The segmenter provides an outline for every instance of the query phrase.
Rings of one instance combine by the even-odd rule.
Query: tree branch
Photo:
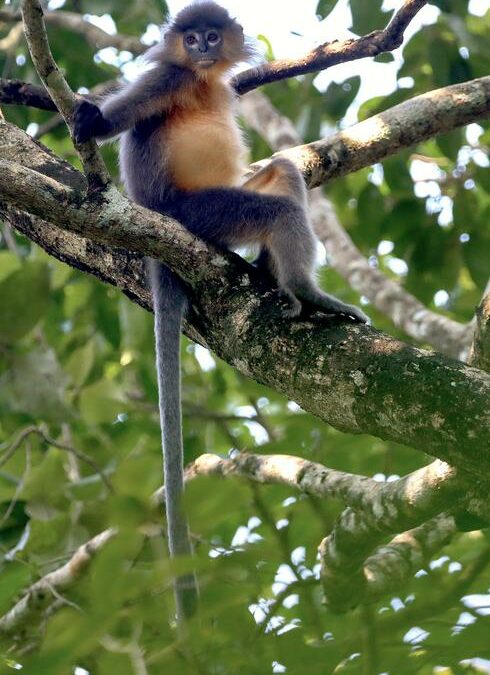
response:
[[[81,546],[77,550],[68,562],[60,568],[44,576],[26,590],[25,594],[5,615],[0,618],[0,634],[7,634],[22,633],[23,627],[33,624],[36,620],[53,602],[59,593],[73,586],[87,568],[94,557],[108,542],[115,535],[116,531],[112,529],[108,529],[99,534]]]
[[[128,35],[118,34],[112,35],[85,19],[83,15],[67,11],[57,11],[47,11],[45,14],[45,22],[49,26],[66,29],[79,34],[85,38],[94,48],[98,50],[109,47],[113,47],[121,51],[129,51],[136,55],[144,53],[148,48],[136,37]],[[7,9],[2,9],[0,12],[0,21],[9,22],[14,22],[21,21],[22,17],[20,12]]]
[[[284,393],[337,428],[354,433],[369,433],[420,448],[456,466],[466,466],[479,475],[490,462],[486,440],[490,432],[490,376],[438,355],[422,352],[378,332],[371,327],[330,320],[288,322],[281,319],[280,305],[270,300],[278,297],[257,270],[233,254],[222,252],[193,237],[175,221],[131,203],[112,186],[103,193],[74,203],[69,199],[62,204],[52,192],[52,184],[35,171],[3,161],[0,176],[0,193],[18,211],[28,211],[63,229],[100,243],[121,247],[160,259],[187,281],[193,292],[193,310],[188,319],[199,339],[245,374]],[[29,164],[26,139],[21,160]],[[40,146],[31,141],[35,158],[39,156]],[[61,174],[64,165],[60,162],[57,168]],[[10,157],[16,148],[10,146]]]
[[[474,340],[470,352],[468,360],[469,364],[490,373],[490,292],[487,292],[477,310],[476,315],[476,324]]]
[[[186,468],[186,481],[201,476],[237,477],[261,484],[279,484],[291,487],[311,496],[323,499],[328,498],[340,499],[351,508],[362,510],[371,523],[377,523],[383,534],[396,532],[424,521],[447,507],[450,500],[461,496],[467,485],[467,479],[458,475],[456,471],[443,462],[437,461],[394,482],[383,483],[367,477],[331,469],[323,465],[292,455],[260,455],[242,452],[229,459],[207,453],[202,455]]]
[[[402,44],[405,29],[423,6],[427,4],[427,0],[407,0],[384,30],[375,31],[358,39],[351,39],[341,42],[336,41],[321,45],[298,60],[277,60],[242,72],[232,80],[237,93],[242,94],[268,83],[304,74],[323,70],[330,66],[367,57],[373,57],[381,53],[394,50]],[[136,37],[120,34],[112,35],[84,19],[82,15],[65,11],[46,12],[45,19],[48,24],[77,32],[97,49],[108,47],[129,51],[138,56],[148,49]],[[0,13],[0,20],[11,22],[20,20],[20,13],[4,8]]]
[[[0,102],[4,104],[23,105],[49,111],[57,111],[58,109],[50,96],[44,87],[28,83],[21,80],[13,79],[0,79]]]
[[[456,527],[452,516],[445,514],[441,514],[418,527],[398,535],[391,540],[388,544],[377,549],[375,553],[366,560],[363,570],[366,581],[366,585],[363,600],[353,596],[352,590],[349,591],[356,604],[360,601],[373,602],[390,593],[397,592],[412,578],[414,573],[424,566],[437,552],[449,542],[456,532]]]
[[[351,39],[341,42],[337,41],[321,45],[297,60],[277,60],[239,73],[233,80],[233,84],[238,94],[243,94],[256,88],[272,82],[308,73],[318,72],[334,65],[367,57],[373,57],[385,52],[394,50],[402,44],[405,29],[420,9],[427,4],[427,0],[407,0],[384,30],[375,31],[358,39]]]
[[[53,58],[48,41],[44,21],[42,8],[39,0],[22,0],[22,12],[25,33],[32,59],[38,74],[70,129],[73,111],[77,98],[71,90]],[[74,143],[82,162],[89,187],[99,189],[110,183],[110,177],[100,154],[96,141],[92,140],[82,144]]]
[[[372,162],[378,161],[404,147],[408,147],[430,136],[490,115],[490,76],[473,81],[437,90],[410,100],[332,137],[307,146],[298,146],[285,152],[305,173],[310,182],[331,178],[367,166]],[[326,248],[333,265],[346,279],[352,287],[368,297],[378,309],[386,314],[410,336],[431,344],[443,352],[458,357],[470,342],[471,327],[462,325],[429,310],[414,297],[404,291],[399,284],[387,279],[377,270],[371,267],[338,222],[328,202],[319,196],[311,200],[318,233]],[[291,124],[277,123],[276,112],[261,101],[258,120],[256,105],[251,106],[245,97],[243,104],[249,123],[256,127],[265,128],[268,140],[275,148],[295,144],[300,140]],[[10,102],[17,97],[47,107],[50,99],[41,88],[26,87],[14,80],[4,85],[3,96]],[[322,151],[315,154],[317,145]],[[257,93],[252,100],[257,101]]]
[[[446,543],[455,530],[454,520],[448,516],[432,519],[436,515],[463,499],[469,480],[443,462],[437,461],[394,482],[381,483],[365,477],[334,470],[298,457],[286,455],[259,455],[240,453],[230,459],[208,454],[203,455],[186,468],[186,481],[201,476],[239,477],[257,483],[287,485],[313,497],[341,499],[348,507],[338,519],[332,532],[320,545],[322,568],[322,582],[328,605],[334,611],[344,611],[363,602],[371,602],[408,580],[415,569],[436,550]],[[377,549],[373,555],[366,557],[390,534],[401,532],[388,544]]]
[[[323,184],[330,180],[372,165],[402,150],[432,137],[478,120],[490,117],[490,75],[477,79],[431,91],[413,98],[325,139],[286,150],[278,154],[291,158],[303,171],[310,189]]]

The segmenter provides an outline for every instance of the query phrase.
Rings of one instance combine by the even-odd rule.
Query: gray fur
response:
[[[358,308],[343,303],[319,289],[314,278],[316,243],[306,212],[306,190],[302,176],[289,160],[278,157],[272,165],[276,178],[275,191],[253,192],[253,182],[260,173],[250,179],[250,188],[215,187],[188,192],[176,188],[169,176],[162,133],[174,97],[180,90],[199,86],[199,79],[194,70],[173,59],[172,44],[186,30],[218,28],[223,36],[223,62],[240,60],[247,52],[241,28],[224,9],[211,2],[201,2],[184,9],[168,26],[163,43],[152,49],[149,58],[155,65],[153,69],[105,100],[100,109],[92,103],[82,102],[75,113],[75,135],[78,140],[86,140],[92,136],[107,137],[123,132],[120,145],[120,161],[122,178],[129,196],[141,205],[172,216],[200,238],[233,248],[259,242],[264,247],[258,262],[273,275],[291,304],[285,315],[292,317],[300,314],[303,299],[330,314],[342,314],[363,322],[367,319]],[[183,459],[180,387],[179,342],[182,320],[187,304],[185,288],[181,281],[162,264],[152,261],[150,267],[154,306],[157,362],[169,546],[171,555],[188,555],[192,552],[187,521],[181,509],[183,486]],[[191,614],[196,600],[196,586],[191,576],[178,580],[176,592],[178,616],[184,618]]]

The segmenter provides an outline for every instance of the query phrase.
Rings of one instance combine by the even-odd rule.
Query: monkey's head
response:
[[[205,71],[217,66],[221,70],[229,68],[241,61],[249,60],[253,53],[251,47],[246,43],[241,25],[236,22],[229,14],[227,10],[210,0],[199,0],[180,11],[168,25],[164,34],[164,58],[199,71]]]

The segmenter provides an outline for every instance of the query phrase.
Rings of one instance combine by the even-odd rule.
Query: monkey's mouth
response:
[[[212,66],[216,63],[216,59],[200,59],[198,60],[197,61],[197,65],[200,67],[205,68],[209,68]]]

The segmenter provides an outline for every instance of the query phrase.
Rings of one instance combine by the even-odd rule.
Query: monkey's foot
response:
[[[289,319],[297,318],[301,314],[302,308],[302,304],[300,300],[293,294],[285,289],[281,289],[280,292],[281,296],[285,299],[288,305],[287,307],[282,309],[282,314],[284,318]]]
[[[339,315],[347,317],[354,321],[362,323],[368,323],[369,319],[365,313],[358,307],[345,303],[315,287],[307,287],[299,290],[297,294],[301,298],[305,300],[319,309],[326,314],[331,315]]]

